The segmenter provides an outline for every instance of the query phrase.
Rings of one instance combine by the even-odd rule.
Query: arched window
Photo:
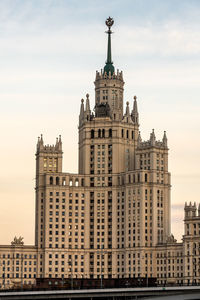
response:
[[[121,133],[122,139],[124,136],[124,130],[122,128]]]
[[[109,129],[109,137],[112,137],[112,129]]]
[[[81,181],[81,185],[83,188],[84,184],[84,178],[82,178]]]
[[[69,182],[69,186],[72,186],[72,179],[70,179]]]
[[[92,128],[91,133],[91,138],[94,138],[94,130]]]
[[[59,177],[56,177],[56,185],[59,185]]]
[[[135,183],[135,173],[133,176],[133,183]]]
[[[105,138],[105,129],[102,129],[102,138]]]
[[[51,175],[50,180],[50,185],[53,185],[53,177]]]
[[[134,131],[132,131],[132,139],[134,139]]]
[[[75,181],[75,186],[78,187],[79,185],[79,180],[77,178]]]
[[[126,136],[128,140],[129,137],[129,131],[127,129]]]
[[[66,184],[66,180],[63,176],[62,181],[62,185],[65,186]]]
[[[101,129],[99,129],[98,132],[98,138],[101,138]]]

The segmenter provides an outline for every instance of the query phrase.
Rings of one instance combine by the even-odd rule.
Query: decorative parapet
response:
[[[112,75],[110,71],[108,75],[107,75],[106,71],[104,74],[102,68],[100,72],[98,71],[96,71],[96,79],[94,80],[110,79],[115,79],[123,81],[123,74],[122,70],[120,73],[118,69],[116,74],[115,71]]]
[[[149,139],[148,141],[144,141],[140,142],[140,145],[138,145],[138,148],[148,148],[153,146],[157,147],[162,148],[166,148],[166,147],[163,143],[162,141],[155,141],[155,144],[153,145],[152,144]]]
[[[150,139],[146,141],[142,141],[140,133],[138,136],[138,143],[137,148],[139,149],[143,149],[153,147],[161,148],[166,149],[168,149],[167,144],[167,140],[166,133],[164,130],[164,135],[162,141],[158,140],[156,140],[156,135],[155,137],[154,129],[153,129],[151,134],[150,135]]]
[[[61,135],[59,135],[59,138],[56,138],[56,144],[54,145],[48,145],[50,144],[44,145],[43,139],[43,135],[41,133],[41,137],[38,137],[37,150],[37,152],[41,151],[50,152],[61,151],[62,153],[62,146]]]
[[[195,201],[193,205],[191,201],[188,205],[187,202],[185,202],[184,213],[185,211],[185,219],[190,218],[188,219],[193,218],[199,218],[200,216],[200,204],[199,204],[197,209],[197,206]]]

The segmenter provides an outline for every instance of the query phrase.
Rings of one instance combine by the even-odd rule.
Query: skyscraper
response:
[[[79,120],[79,169],[77,174],[62,172],[62,161],[63,155],[61,137],[57,138],[55,145],[44,145],[43,136],[38,138],[36,154],[36,197],[35,246],[24,246],[22,239],[15,239],[10,246],[0,246],[1,272],[1,286],[9,286],[20,280],[24,283],[34,283],[36,278],[109,278],[146,277],[158,277],[158,283],[188,283],[199,280],[199,272],[185,268],[188,257],[196,258],[189,248],[194,249],[194,239],[188,239],[189,234],[195,235],[194,231],[190,232],[190,222],[200,227],[200,219],[193,210],[192,214],[188,213],[192,204],[185,208],[187,212],[186,232],[183,243],[177,243],[170,231],[170,174],[168,170],[168,149],[166,131],[158,142],[153,129],[148,141],[143,141],[139,129],[139,115],[136,95],[133,99],[133,103],[126,102],[125,114],[123,106],[124,81],[122,71],[116,70],[112,61],[111,42],[113,19],[109,17],[106,21],[108,39],[106,64],[102,70],[96,72],[95,84],[95,103],[94,112],[91,111],[89,94],[81,102]],[[199,232],[195,240],[195,245],[200,243]]]

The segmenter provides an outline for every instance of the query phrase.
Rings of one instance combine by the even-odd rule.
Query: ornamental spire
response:
[[[167,146],[167,138],[166,131],[164,131],[163,139],[162,142],[163,140],[163,144],[166,148]]]
[[[137,105],[137,98],[138,97],[134,96],[134,100],[133,109],[131,114],[133,122],[137,124],[139,123],[139,117]]]
[[[108,31],[105,32],[108,34],[108,38],[107,55],[107,59],[106,64],[104,68],[104,74],[105,72],[108,76],[110,71],[111,72],[111,76],[114,72],[114,68],[111,55],[111,35],[113,32],[112,33],[111,28],[114,23],[114,22],[113,18],[109,17],[105,22],[108,27]]]

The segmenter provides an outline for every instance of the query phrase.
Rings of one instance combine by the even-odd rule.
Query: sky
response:
[[[23,236],[26,244],[34,244],[35,208],[35,197],[34,193],[35,179],[35,154],[37,138],[42,132],[45,144],[54,144],[58,135],[62,135],[64,155],[63,172],[78,172],[78,118],[81,98],[85,98],[86,93],[90,94],[91,107],[94,108],[94,86],[95,72],[105,66],[107,42],[105,20],[109,15],[114,18],[112,41],[112,57],[116,68],[123,71],[125,83],[124,102],[129,101],[132,106],[133,95],[137,95],[140,118],[140,127],[142,138],[148,141],[150,133],[154,127],[157,139],[162,139],[163,131],[167,131],[169,150],[169,169],[172,183],[171,204],[172,232],[177,240],[181,241],[183,232],[184,202],[200,202],[199,196],[200,174],[200,46],[200,0],[114,0],[106,1],[86,0],[82,1],[72,0],[0,0],[0,136],[1,144],[0,148],[1,160],[0,187],[0,244],[10,244],[15,236]]]

